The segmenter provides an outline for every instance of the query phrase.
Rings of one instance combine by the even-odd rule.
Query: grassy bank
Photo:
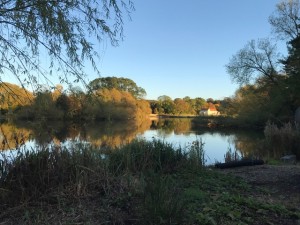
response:
[[[193,142],[187,149],[175,148],[170,144],[155,140],[150,142],[141,140],[116,149],[91,149],[88,145],[78,144],[68,149],[53,147],[18,154],[13,160],[6,159],[1,160],[0,201],[0,220],[7,224],[188,224],[278,224],[278,221],[292,221],[300,217],[299,213],[294,210],[256,198],[257,194],[263,192],[252,188],[240,179],[225,175],[203,167],[203,144],[200,140]]]

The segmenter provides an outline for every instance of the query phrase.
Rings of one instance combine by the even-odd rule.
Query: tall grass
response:
[[[130,144],[112,150],[111,154],[109,154],[109,166],[111,170],[118,174],[123,173],[139,173],[143,171],[149,170],[153,170],[155,172],[171,172],[176,170],[180,165],[187,157],[186,153],[181,149],[175,149],[171,144],[160,141],[155,139],[150,142],[139,140],[134,141]]]
[[[180,221],[184,204],[180,195],[180,185],[174,181],[173,176],[182,169],[200,169],[204,164],[204,153],[202,141],[195,141],[187,150],[180,147],[176,148],[170,144],[157,140],[150,141],[136,140],[129,144],[115,149],[93,149],[87,145],[74,145],[68,148],[54,146],[32,151],[20,151],[13,159],[3,158],[0,165],[0,199],[1,203],[0,210],[21,205],[40,204],[52,204],[57,205],[65,199],[74,199],[87,198],[92,195],[100,196],[101,202],[109,206],[107,210],[121,212],[121,216],[131,211],[136,213],[138,224],[171,224],[173,220]],[[104,222],[110,219],[108,211],[103,218]],[[124,225],[126,219],[124,215]],[[134,204],[130,204],[133,200]]]
[[[268,150],[269,154],[270,154],[275,158],[279,158],[287,154],[296,154],[298,159],[300,158],[300,131],[296,124],[294,125],[291,123],[286,123],[281,126],[279,126],[273,123],[269,122],[268,122],[265,127],[264,131],[265,137],[265,145]]]
[[[20,151],[11,161],[4,159],[0,169],[1,183],[2,192],[1,193],[0,199],[7,204],[14,204],[23,203],[50,193],[57,193],[62,194],[62,192],[67,191],[76,196],[84,195],[91,189],[95,189],[98,184],[91,182],[96,180],[109,179],[105,175],[105,168],[99,156],[96,152],[85,149],[69,149],[54,147],[47,148],[44,148],[37,151]]]
[[[204,146],[204,142],[200,138],[198,141],[198,139],[194,141],[193,141],[190,146],[189,145],[187,149],[188,151],[188,159],[189,165],[192,169],[196,169],[196,170],[205,165],[206,161],[205,156]]]

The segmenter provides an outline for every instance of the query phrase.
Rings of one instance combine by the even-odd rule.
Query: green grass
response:
[[[252,188],[240,179],[224,175],[204,167],[203,156],[204,152],[202,140],[196,140],[188,149],[176,148],[170,144],[156,140],[150,141],[138,140],[116,149],[93,149],[86,145],[77,145],[68,149],[55,147],[21,153],[12,161],[2,161],[0,174],[1,178],[0,185],[0,220],[7,224],[143,224],[251,224],[260,220],[261,224],[270,224],[293,218],[300,218],[299,214],[280,205],[268,203],[258,198],[260,191]]]

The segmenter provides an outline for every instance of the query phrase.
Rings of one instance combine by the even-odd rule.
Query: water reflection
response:
[[[12,124],[1,124],[2,129],[0,131],[0,141],[7,144],[2,146],[2,150],[14,149],[21,146],[16,144],[16,136],[19,140],[24,139],[23,143],[34,142],[34,145],[43,146],[52,143],[56,145],[60,145],[71,140],[86,141],[95,147],[114,147],[129,143],[139,134],[150,128],[151,120],[147,120],[142,123],[110,123],[104,122],[75,124],[59,122],[54,122],[48,123],[38,122],[32,123],[32,122]]]
[[[1,150],[14,149],[18,148],[25,144],[27,142],[31,140],[31,131],[27,129],[16,127],[15,125],[9,124],[1,124],[0,129],[0,138]]]
[[[152,129],[158,130],[158,131],[162,136],[166,136],[176,134],[176,135],[180,134],[184,134],[188,133],[191,129],[192,123],[191,124],[191,119],[187,118],[175,118],[173,119],[161,119],[152,121],[151,128]]]
[[[221,162],[226,158],[233,157],[233,153],[237,157],[253,156],[261,156],[262,152],[260,148],[263,138],[263,134],[258,132],[230,130],[218,130],[206,128],[196,129],[193,126],[192,119],[185,119],[171,119],[147,120],[137,123],[108,123],[102,122],[92,123],[74,124],[59,122],[44,123],[42,122],[32,123],[32,122],[12,124],[2,124],[0,132],[0,145],[2,142],[2,150],[15,149],[19,147],[23,144],[33,143],[38,146],[44,146],[48,144],[62,145],[72,140],[82,141],[90,143],[93,147],[114,147],[129,143],[136,138],[144,138],[148,140],[155,138],[163,140],[183,147],[187,146],[197,139],[201,139],[205,143],[204,147],[207,163],[210,164],[216,161]]]

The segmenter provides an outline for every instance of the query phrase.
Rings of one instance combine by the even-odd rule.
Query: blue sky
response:
[[[189,96],[193,98],[198,97],[220,99],[233,95],[238,86],[232,83],[230,78],[226,71],[225,66],[229,61],[230,57],[243,47],[249,40],[269,37],[271,33],[271,27],[268,22],[268,18],[274,10],[278,0],[221,0],[217,1],[191,0],[182,1],[176,0],[145,0],[135,2],[136,11],[132,13],[132,21],[125,21],[125,38],[118,48],[112,47],[108,44],[98,48],[102,53],[102,57],[99,63],[99,68],[102,76],[109,76],[126,77],[135,81],[137,85],[144,88],[147,93],[147,99],[155,99],[162,95],[167,95],[173,98]],[[90,81],[97,76],[90,75]]]
[[[188,96],[192,98],[197,97],[219,99],[232,96],[239,85],[233,84],[225,68],[231,56],[244,47],[247,42],[253,39],[271,37],[271,27],[268,22],[268,18],[274,10],[279,0],[172,0],[133,0],[136,10],[132,14],[132,21],[125,19],[124,29],[125,37],[118,47],[112,47],[107,40],[95,47],[102,57],[97,63],[102,77],[111,76],[130,78],[147,91],[146,99],[156,99],[162,95],[168,95],[173,99]],[[87,82],[91,81],[99,76],[86,64]],[[285,50],[285,43],[280,43],[281,48]]]

